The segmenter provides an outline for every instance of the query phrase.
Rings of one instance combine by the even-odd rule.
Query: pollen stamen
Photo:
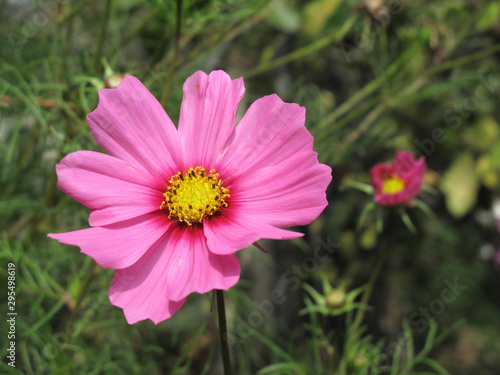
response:
[[[217,172],[213,169],[207,174],[204,167],[197,166],[196,168],[190,168],[184,175],[181,171],[172,176],[168,183],[167,191],[163,194],[165,198],[160,207],[160,209],[168,210],[168,217],[173,220],[184,222],[190,226],[194,223],[200,223],[205,219],[217,214],[223,207],[227,207],[226,199],[230,197],[228,189],[224,188]]]

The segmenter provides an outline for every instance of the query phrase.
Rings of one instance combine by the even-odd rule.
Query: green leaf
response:
[[[285,363],[279,363],[267,366],[256,373],[259,375],[274,374],[291,374],[304,373],[307,369],[306,367],[300,364],[293,362],[289,362]]]
[[[478,150],[483,151],[489,150],[493,146],[497,140],[499,136],[500,132],[500,128],[498,124],[494,118],[490,116],[480,118],[473,126],[466,129],[463,134],[463,139],[464,143],[473,147]]]
[[[294,33],[298,31],[300,27],[301,21],[301,17],[299,11],[287,2],[283,1],[278,1],[274,7],[274,11],[269,16],[269,20],[272,25],[285,32],[290,33]]]
[[[400,211],[400,215],[403,222],[408,229],[412,234],[414,234],[418,231],[417,230],[415,226],[411,220],[407,212],[404,209]]]
[[[364,224],[366,220],[368,214],[376,207],[376,203],[373,201],[371,201],[367,203],[363,209],[358,221],[356,229],[358,231],[360,231]]]
[[[492,2],[486,6],[480,16],[476,25],[476,29],[479,31],[485,31],[493,27],[500,19],[500,3],[496,2]]]
[[[482,184],[488,188],[492,190],[499,186],[499,180],[498,167],[494,165],[492,158],[488,154],[484,154],[479,157],[476,164],[476,172]]]
[[[377,231],[375,227],[369,227],[363,231],[359,239],[360,245],[363,249],[367,250],[371,250],[372,249],[376,246],[377,240]]]
[[[342,0],[315,0],[308,3],[304,8],[303,15],[304,13],[304,21],[303,28],[306,33],[313,36],[319,34],[324,28],[329,18],[335,13],[339,6],[342,2]]]
[[[422,362],[430,367],[437,372],[436,373],[436,374],[443,375],[449,375],[449,372],[444,369],[439,363],[432,359],[427,358],[422,361]]]
[[[427,204],[420,200],[416,198],[415,197],[412,201],[415,205],[418,208],[426,214],[430,219],[437,220],[437,218],[433,211],[432,210]]]
[[[449,212],[456,218],[460,218],[467,214],[474,206],[476,202],[477,193],[479,186],[479,182],[475,172],[475,165],[473,155],[469,152],[464,152],[458,156],[444,175],[440,184],[440,189],[444,192],[446,206]]]
[[[374,192],[372,185],[365,183],[360,182],[346,179],[343,179],[341,187],[342,189],[347,188],[353,188],[361,191],[371,196]]]
[[[498,187],[500,183],[500,142],[498,142],[492,146],[488,153],[481,155],[478,159],[476,165],[476,172],[481,181],[483,185],[492,190]]]

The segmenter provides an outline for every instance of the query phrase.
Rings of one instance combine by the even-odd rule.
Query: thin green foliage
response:
[[[226,304],[234,374],[308,374],[369,375],[493,373],[488,369],[500,367],[495,355],[500,348],[496,327],[498,271],[494,261],[498,240],[494,204],[500,183],[497,157],[500,141],[498,94],[500,83],[497,6],[490,2],[373,2],[369,1],[195,0],[104,1],[81,0],[76,2],[0,2],[0,212],[0,264],[16,264],[16,369],[0,361],[1,374],[212,374],[220,370],[216,324],[208,296],[191,295],[178,315],[157,325],[147,320],[129,327],[120,309],[111,305],[107,293],[114,271],[103,269],[76,248],[62,245],[45,237],[48,232],[64,232],[88,227],[88,210],[58,190],[55,166],[66,154],[79,150],[103,152],[90,133],[84,116],[96,109],[99,89],[115,87],[125,73],[137,76],[164,105],[173,123],[178,123],[183,81],[197,70],[225,69],[233,78],[244,77],[246,90],[237,121],[254,99],[276,92],[283,100],[306,107],[306,126],[312,134],[319,160],[333,167],[333,181],[328,191],[329,207],[308,227],[300,228],[304,238],[264,244],[271,254],[260,254],[249,248],[239,253],[243,273],[237,286],[227,292]],[[368,181],[371,166],[389,159],[400,148],[426,158],[429,173],[414,206],[392,210],[375,204],[371,185],[356,181]],[[463,151],[470,155],[472,182],[458,180],[443,198],[439,180]],[[469,211],[457,219],[448,209],[449,202],[463,202],[474,195]],[[465,341],[476,364],[459,354]],[[3,333],[0,339],[2,350],[11,344]],[[5,281],[8,270],[2,265],[0,276]]]

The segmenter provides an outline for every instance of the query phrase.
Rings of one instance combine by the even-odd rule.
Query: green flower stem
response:
[[[179,53],[181,33],[182,15],[182,0],[177,0],[176,24],[175,39],[174,53],[170,67],[169,73],[166,85],[165,85],[160,103],[164,107],[165,107],[172,85]]]
[[[219,327],[219,333],[221,352],[222,359],[224,371],[224,375],[232,375],[231,369],[230,356],[228,343],[227,330],[226,318],[225,311],[225,306],[223,292],[222,290],[216,290],[217,304],[218,315]]]
[[[138,36],[143,29],[151,23],[151,22],[161,11],[159,7],[156,7],[149,12],[128,34],[126,34],[120,42],[112,48],[111,53],[108,54],[108,56],[115,56],[119,51],[136,37]]]
[[[99,67],[104,39],[106,34],[108,25],[110,20],[112,3],[112,0],[107,0],[106,2],[104,15],[101,21],[101,27],[100,31],[97,45],[96,50],[93,61],[93,68],[97,71]]]
[[[358,332],[368,305],[368,302],[376,282],[384,265],[390,251],[388,247],[385,247],[372,274],[371,275],[367,287],[362,296],[360,303],[361,307],[357,311],[353,323],[349,326],[344,347],[345,349],[345,353],[349,353],[351,349],[356,345],[356,340],[360,340],[360,336],[363,332]],[[345,354],[340,361],[338,375],[348,375],[348,358]]]
[[[311,329],[312,337],[311,335],[312,342],[313,352],[315,367],[315,373],[320,374],[324,372],[323,365],[321,357],[321,349],[318,340],[318,336],[320,332],[319,329],[319,325],[317,316],[314,311],[310,311],[309,315],[311,322]]]
[[[274,60],[268,61],[247,72],[243,75],[245,79],[247,79],[268,71],[285,64],[302,58],[308,55],[316,52],[332,44],[332,43],[340,41],[354,25],[355,17],[348,18],[343,26],[337,32],[322,38],[302,48],[296,50],[284,56],[278,58]]]
[[[419,52],[422,50],[422,46],[416,43],[403,52],[400,56],[393,64],[388,67],[384,74],[376,78],[361,89],[340,105],[319,124],[318,125],[318,129],[327,128],[340,117],[345,114],[355,110],[362,101],[388,81],[399,72],[401,68]]]
[[[356,333],[360,326],[364,316],[369,299],[373,290],[375,284],[386,261],[388,257],[389,252],[389,248],[385,247],[379,259],[375,269],[372,274],[369,280],[367,288],[363,294],[361,299],[361,303],[362,307],[357,310],[351,332],[348,339],[349,340],[356,337]]]
[[[477,61],[480,61],[500,51],[500,42],[490,47],[480,50],[479,51],[453,60],[449,60],[444,62],[437,66],[429,68],[422,73],[422,76],[429,78],[439,73]]]
[[[55,169],[54,167],[47,182],[43,198],[42,205],[43,207],[48,208],[52,205],[53,197],[55,190],[56,192],[57,180],[57,174]],[[57,159],[61,160],[61,153],[59,153],[59,158]]]
[[[97,263],[91,260],[87,261],[88,257],[83,266],[82,271],[78,278],[83,280],[80,288],[77,295],[75,296],[74,303],[74,310],[77,311],[85,296],[88,290],[93,276],[97,268]]]
[[[360,124],[356,130],[351,132],[347,138],[339,145],[335,151],[339,156],[351,145],[363,134],[367,131],[370,127],[384,112],[387,108],[388,104],[386,102],[382,102],[370,112],[368,114]]]
[[[59,72],[58,70],[59,77],[63,78],[64,73],[66,77],[71,76],[69,64],[71,60],[68,58],[71,46],[71,40],[73,36],[74,22],[74,18],[71,18],[66,25],[66,32],[64,33],[62,51],[61,50],[62,56],[62,61],[59,66]],[[56,28],[62,29],[62,24],[57,24]]]
[[[267,16],[270,7],[265,5],[268,0],[262,0],[257,8],[261,9],[256,13],[243,17],[240,21],[231,23],[220,32],[215,34],[210,37],[207,36],[205,40],[198,44],[198,47],[194,49],[184,57],[178,61],[177,66],[184,67],[197,58],[203,53],[216,46],[230,41],[243,33],[262,20]],[[172,60],[173,53],[169,52],[165,56],[158,64],[149,66],[148,71],[152,69],[157,73],[149,76],[147,80],[143,77],[146,86],[150,87],[166,77],[168,72],[162,67]],[[179,42],[180,49],[189,44],[189,42],[201,32],[207,29],[206,23],[193,25],[189,30],[189,34],[185,32],[181,37]]]
[[[57,20],[58,24],[63,24],[75,16],[86,6],[94,0],[82,0],[74,6],[62,16]]]

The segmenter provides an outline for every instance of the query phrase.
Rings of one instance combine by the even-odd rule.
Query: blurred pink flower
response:
[[[59,188],[90,209],[89,220],[91,228],[48,236],[63,243],[77,246],[104,268],[116,269],[109,291],[111,303],[122,308],[129,324],[149,318],[155,323],[168,319],[179,310],[190,292],[204,293],[216,289],[228,289],[238,281],[240,272],[239,263],[234,253],[262,238],[277,239],[292,239],[303,235],[282,228],[311,223],[327,205],[325,190],[331,180],[331,168],[317,162],[317,155],[313,150],[313,138],[305,128],[305,109],[296,104],[286,104],[276,95],[267,96],[255,101],[235,128],[235,116],[239,102],[245,92],[242,78],[233,80],[223,71],[215,71],[208,75],[200,71],[186,79],[178,129],[174,125],[159,103],[134,76],[126,76],[117,89],[99,89],[99,106],[87,118],[91,132],[98,144],[110,155],[89,151],[78,151],[68,155],[56,166]]]
[[[371,179],[375,194],[374,200],[378,203],[386,206],[390,205],[407,204],[419,193],[423,180],[426,169],[425,159],[422,157],[416,161],[412,153],[404,151],[398,151],[394,162],[389,165],[381,163],[375,165],[371,170]]]

